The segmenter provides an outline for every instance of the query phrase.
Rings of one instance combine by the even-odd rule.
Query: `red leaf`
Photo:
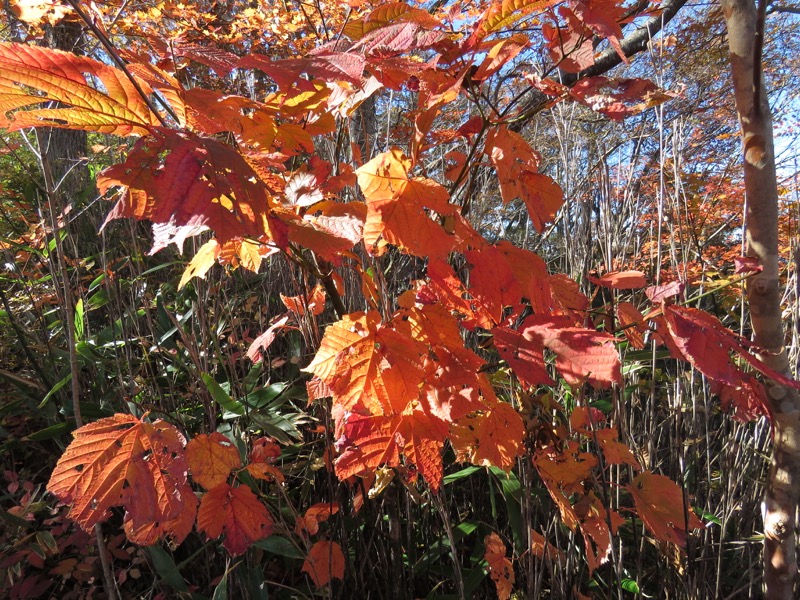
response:
[[[181,524],[183,513],[192,514],[196,505],[186,475],[188,469],[184,454],[185,440],[175,427],[161,420],[151,424],[128,415],[118,414],[81,427],[75,431],[73,441],[59,460],[48,484],[48,490],[66,504],[73,504],[68,515],[87,531],[110,516],[109,509],[118,505],[126,509],[126,527],[133,531],[138,531],[152,543],[163,534],[172,535],[178,544],[188,532]],[[146,534],[142,528],[150,528]]]
[[[544,347],[534,339],[527,338],[520,332],[501,326],[493,328],[494,344],[502,359],[506,361],[523,384],[528,387],[533,387],[539,385],[550,385],[554,383],[547,371],[543,355]]]
[[[345,558],[339,543],[323,540],[315,543],[312,547],[303,564],[302,571],[308,574],[316,586],[321,587],[328,585],[332,577],[343,581],[345,566]]]
[[[575,386],[588,381],[595,388],[608,388],[613,383],[622,384],[619,356],[614,343],[614,338],[610,334],[573,326],[567,317],[533,315],[525,320],[520,328],[522,339],[514,337],[514,343],[518,342],[515,359],[525,355],[530,362],[528,367],[534,369],[534,373],[539,371],[534,365],[538,360],[538,353],[546,348],[556,353],[556,368],[569,384]],[[511,348],[507,346],[503,352],[509,352]]]
[[[275,339],[277,334],[280,330],[289,328],[287,324],[290,318],[289,312],[275,317],[268,329],[258,336],[251,344],[247,352],[247,357],[254,362],[261,362],[265,352]]]
[[[424,477],[433,490],[437,490],[441,481],[443,470],[441,454],[449,426],[440,419],[417,408],[401,415],[365,417],[351,415],[344,426],[344,433],[336,443],[343,451],[335,464],[337,476],[342,479],[384,466],[395,467],[400,465],[400,457],[404,456],[407,463],[413,464]]]
[[[642,79],[623,79],[600,77],[590,77],[581,80],[571,88],[570,95],[581,103],[611,119],[620,120],[625,117],[637,114],[648,108],[658,105],[672,96],[660,90],[651,81]]]
[[[620,290],[629,289],[638,289],[647,286],[647,280],[644,274],[639,271],[618,271],[608,273],[599,278],[596,278],[590,275],[589,280],[596,285]]]
[[[688,531],[704,527],[702,523],[687,506],[684,513],[684,501],[682,489],[666,477],[646,471],[635,478],[626,488],[633,496],[637,511],[648,529],[658,540],[671,542],[683,547],[686,545]]]
[[[753,257],[746,257],[738,256],[734,258],[735,266],[735,273],[739,275],[747,273],[758,273],[763,271],[763,266],[760,264],[758,259]]]
[[[202,497],[197,517],[198,530],[202,531],[210,538],[217,538],[224,534],[223,544],[230,554],[236,556],[244,553],[253,542],[271,535],[273,522],[266,508],[247,486],[232,487],[225,482],[210,490]]]
[[[97,178],[98,188],[103,194],[116,185],[128,188],[108,216],[105,222],[122,217],[131,217],[180,226],[205,227],[214,230],[219,243],[245,236],[271,239],[279,246],[286,246],[286,227],[278,221],[271,208],[275,203],[268,188],[239,153],[234,148],[213,140],[176,132],[162,132],[139,140],[124,163],[107,168]]]
[[[674,281],[664,285],[648,287],[645,291],[645,293],[649,300],[655,304],[682,294],[685,287],[684,282]]]

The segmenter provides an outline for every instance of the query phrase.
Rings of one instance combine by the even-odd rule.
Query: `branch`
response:
[[[661,13],[652,17],[645,23],[634,30],[619,43],[625,57],[630,58],[646,49],[648,43],[663,27],[673,19],[681,8],[686,4],[687,0],[666,0],[662,5]],[[571,86],[583,79],[604,74],[622,63],[622,58],[614,48],[608,48],[597,57],[594,64],[587,69],[578,73],[562,73],[561,84]],[[553,100],[533,87],[528,90],[530,95],[518,117],[508,127],[514,131],[520,131],[528,121],[546,107]]]

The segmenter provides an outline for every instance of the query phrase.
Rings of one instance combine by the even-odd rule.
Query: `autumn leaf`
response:
[[[301,571],[307,573],[317,587],[327,586],[332,578],[343,580],[345,567],[345,558],[340,545],[338,543],[324,540],[314,543],[305,560]]]
[[[72,505],[68,515],[87,531],[110,516],[109,508],[120,506],[125,509],[126,527],[154,543],[156,538],[164,534],[172,535],[177,543],[188,533],[181,518],[193,513],[196,503],[186,475],[188,468],[184,455],[185,440],[175,427],[161,420],[151,424],[132,416],[118,414],[84,426],[75,431],[74,439],[57,463],[47,487],[60,501]]]
[[[212,238],[203,244],[189,263],[182,276],[178,286],[179,290],[183,288],[192,278],[197,277],[201,279],[205,279],[205,275],[217,261],[220,251],[220,246],[216,239]]]
[[[442,226],[425,213],[424,209],[432,210],[437,215],[442,216],[454,214],[457,208],[449,203],[449,194],[444,187],[430,179],[409,177],[411,162],[398,148],[378,156],[357,170],[358,182],[366,199],[368,209],[364,230],[364,243],[370,251],[380,254],[380,246],[375,250],[376,245],[380,242],[393,244],[403,251],[419,256],[444,256],[455,246],[456,238],[446,232]]]
[[[687,533],[694,529],[703,528],[703,523],[694,514],[684,501],[683,492],[676,484],[666,477],[646,471],[636,477],[626,488],[633,497],[638,514],[650,532],[659,540],[671,542],[685,548],[687,540]]]
[[[193,480],[208,490],[226,482],[231,471],[242,466],[238,450],[229,439],[217,431],[207,435],[202,433],[188,442],[186,449],[186,457],[192,476]]]
[[[487,562],[490,576],[495,583],[499,600],[508,600],[511,596],[512,591],[515,580],[515,575],[513,567],[510,560],[506,556],[506,547],[500,537],[495,533],[491,533],[484,538],[484,545],[485,547],[484,558]]]
[[[300,535],[306,534],[315,535],[319,532],[319,524],[325,521],[340,510],[338,503],[328,503],[317,503],[308,508],[303,516],[297,519],[295,530]]]
[[[311,291],[307,296],[285,296],[280,293],[280,298],[286,308],[302,316],[308,312],[313,315],[318,315],[324,312],[326,296],[324,288],[318,284]]]
[[[516,460],[523,450],[524,425],[520,416],[510,404],[496,400],[489,410],[472,413],[461,419],[451,427],[451,442],[459,460],[482,466],[495,466],[507,471],[516,464]]]
[[[131,217],[181,227],[190,226],[197,232],[212,228],[220,245],[230,240],[245,237],[272,242],[283,248],[288,242],[286,228],[273,210],[277,205],[269,188],[235,149],[210,138],[202,138],[184,133],[161,131],[138,141],[124,163],[107,168],[97,176],[97,185],[102,194],[114,187],[122,187],[124,191],[106,219],[106,223],[116,218]]]
[[[549,177],[538,172],[539,159],[530,146],[520,135],[502,126],[487,135],[485,152],[489,157],[497,172],[503,201],[505,205],[518,197],[525,202],[531,221],[538,232],[542,232],[546,223],[552,221],[556,213],[563,203],[563,192],[556,182]]]
[[[311,364],[303,370],[318,376],[333,392],[335,401],[348,411],[358,407],[365,408],[373,414],[387,414],[403,412],[408,402],[418,397],[423,377],[421,358],[426,352],[424,345],[381,324],[378,314],[374,311],[367,313],[355,313],[347,316],[327,328],[319,349]]]
[[[443,475],[442,452],[445,438],[448,433],[448,424],[416,406],[401,415],[364,417],[359,415],[351,415],[344,426],[342,435],[336,444],[343,450],[335,464],[337,476],[342,480],[383,466],[398,467],[402,456],[408,464],[414,465],[433,490],[438,489]]]
[[[266,508],[247,486],[232,487],[225,482],[211,489],[202,497],[197,516],[198,530],[205,533],[211,539],[224,535],[223,546],[234,556],[243,554],[252,543],[269,536],[272,532],[273,521]]]
[[[147,135],[159,122],[132,83],[121,71],[95,60],[65,52],[35,46],[2,42],[0,46],[0,126],[12,130],[28,127],[51,126],[125,136],[130,135]],[[56,108],[37,108],[16,112],[10,120],[7,115],[11,110],[38,105],[55,99],[62,104]],[[145,93],[152,93],[146,83],[139,83]],[[96,79],[106,91],[99,90],[92,84]]]
[[[645,320],[641,312],[632,304],[628,302],[621,302],[616,305],[619,325],[631,346],[636,349],[643,349],[645,346],[645,335],[649,329],[644,322]]]
[[[628,271],[616,271],[607,273],[601,277],[597,278],[590,275],[589,280],[596,285],[618,290],[637,289],[643,288],[648,284],[645,275],[639,271],[630,270]]]

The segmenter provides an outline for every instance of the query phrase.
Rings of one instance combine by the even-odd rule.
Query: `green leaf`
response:
[[[294,559],[302,559],[306,557],[298,548],[287,539],[276,535],[256,541],[251,545],[274,554]]]
[[[84,313],[83,300],[81,297],[75,305],[74,314],[75,336],[76,341],[80,341],[84,340],[85,333],[84,322]]]
[[[66,385],[71,379],[71,373],[68,374],[61,380],[55,384],[42,400],[37,407],[38,410],[40,410],[46,406],[51,397]]]
[[[226,411],[234,416],[242,416],[245,412],[245,408],[241,403],[233,399],[209,374],[201,374],[202,379],[213,399]],[[222,418],[227,418],[224,414]]]
[[[445,476],[443,479],[444,484],[447,485],[454,482],[465,478],[470,476],[476,472],[482,469],[482,467],[474,466],[469,466],[455,473]]]
[[[162,582],[168,585],[177,591],[182,592],[189,592],[188,587],[185,580],[181,575],[171,555],[164,550],[161,546],[155,545],[156,546],[145,547],[144,549],[153,565]]]

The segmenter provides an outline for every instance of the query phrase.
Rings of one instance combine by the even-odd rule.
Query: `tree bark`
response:
[[[762,350],[760,358],[776,371],[790,375],[780,304],[781,295],[778,246],[778,194],[771,114],[764,83],[761,59],[765,7],[764,0],[757,6],[754,0],[720,0],[728,32],[731,67],[736,105],[741,131],[746,201],[746,238],[748,255],[757,259],[764,270],[748,279],[747,291],[754,341]],[[766,384],[771,409],[774,441],[772,461],[763,505],[764,529],[764,579],[767,599],[793,599],[797,575],[796,538],[796,515],[800,494],[800,397],[797,390],[768,380]]]

